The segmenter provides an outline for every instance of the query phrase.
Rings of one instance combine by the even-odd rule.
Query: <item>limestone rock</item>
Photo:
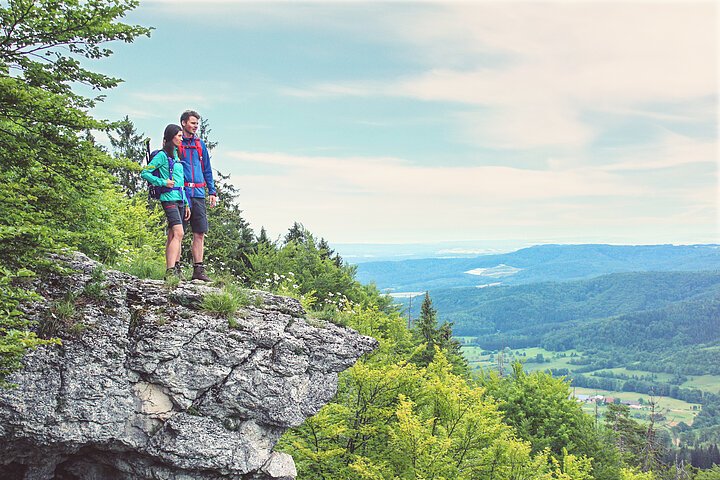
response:
[[[377,341],[333,324],[307,319],[298,301],[256,290],[249,293],[256,298],[239,312],[231,328],[227,319],[199,310],[204,295],[218,290],[202,284],[184,283],[172,290],[161,281],[141,280],[117,271],[105,271],[104,298],[89,298],[82,294],[98,265],[80,254],[66,261],[78,272],[66,277],[56,276],[37,287],[46,300],[26,307],[27,313],[41,322],[58,322],[51,306],[69,292],[78,293],[71,328],[63,328],[62,345],[40,348],[26,356],[24,369],[10,378],[18,387],[0,391],[0,471],[3,479],[115,479],[212,480],[219,479],[288,480],[297,476],[291,456],[271,450],[283,432],[315,414],[336,393],[338,373],[352,365],[361,355],[375,348]]]

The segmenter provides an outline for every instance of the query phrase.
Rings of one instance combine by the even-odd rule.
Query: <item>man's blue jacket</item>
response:
[[[217,195],[210,162],[210,157],[205,144],[202,140],[198,139],[202,156],[202,162],[196,145],[196,137],[183,137],[182,144],[180,151],[180,159],[183,166],[185,177],[185,193],[188,198],[192,197],[205,198],[205,188],[206,186],[210,195]]]

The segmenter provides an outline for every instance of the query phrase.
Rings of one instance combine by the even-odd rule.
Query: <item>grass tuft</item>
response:
[[[243,304],[243,301],[247,299],[247,294],[244,298],[236,292],[230,291],[226,288],[221,291],[216,293],[215,292],[207,294],[203,299],[201,306],[202,309],[208,312],[217,314],[225,318],[233,318],[236,313]]]
[[[149,246],[144,246],[141,251],[130,257],[125,258],[115,266],[119,270],[137,277],[145,279],[150,279],[163,280],[166,270],[164,257],[151,249]]]
[[[173,289],[180,285],[180,279],[179,277],[175,275],[171,275],[164,279],[166,287]]]

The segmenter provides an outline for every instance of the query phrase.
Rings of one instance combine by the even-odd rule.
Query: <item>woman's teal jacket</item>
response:
[[[160,150],[153,158],[149,164],[142,170],[141,177],[153,185],[158,186],[166,186],[166,182],[169,177],[169,166],[167,154],[164,150]],[[189,205],[185,194],[184,183],[184,172],[182,164],[177,156],[177,148],[174,153],[173,178],[176,187],[180,187],[179,190],[173,190],[160,195],[160,201],[183,201],[184,205]],[[160,176],[153,175],[153,172],[158,168]]]

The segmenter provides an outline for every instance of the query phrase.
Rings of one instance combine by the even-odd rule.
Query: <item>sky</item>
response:
[[[257,233],[263,225],[274,239],[296,221],[333,243],[410,243],[456,241],[650,244],[663,243],[720,243],[720,205],[718,131],[718,4],[712,1],[438,2],[271,2],[145,0],[124,21],[154,27],[151,37],[112,46],[114,56],[94,63],[93,69],[125,79],[93,112],[99,117],[117,121],[126,115],[159,147],[164,125],[177,122],[183,109],[195,109],[210,122],[212,140],[220,142],[212,153],[213,167],[231,176],[243,214]]]

